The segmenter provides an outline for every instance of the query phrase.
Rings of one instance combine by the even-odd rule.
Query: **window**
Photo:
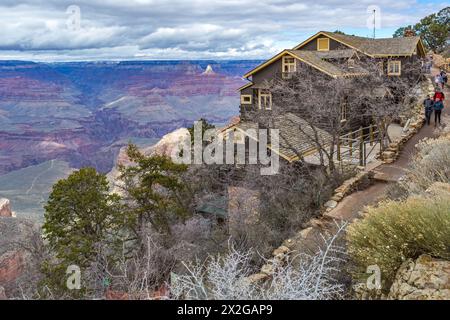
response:
[[[401,61],[389,61],[388,64],[388,75],[401,75]]]
[[[272,96],[269,90],[264,89],[260,89],[259,92],[259,109],[271,110],[272,108]]]
[[[252,95],[241,95],[241,104],[245,105],[252,104]]]
[[[320,51],[329,51],[329,38],[318,38],[317,41],[317,50]]]
[[[295,72],[296,72],[296,63],[295,58],[294,58],[290,56],[284,56],[282,62],[282,75],[283,79],[287,79],[290,78],[291,74]]]

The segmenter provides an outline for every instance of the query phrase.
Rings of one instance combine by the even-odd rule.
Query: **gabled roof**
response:
[[[274,129],[279,129],[279,147],[277,151],[270,146],[268,148],[279,155],[286,160],[290,162],[296,161],[317,151],[317,144],[313,141],[316,131],[322,144],[331,143],[331,137],[329,133],[319,128],[313,126],[303,119],[292,113],[287,113],[274,117]],[[247,131],[249,129],[258,129],[259,127],[258,123],[246,121],[244,121],[237,124],[233,127],[228,128],[228,130],[233,130],[235,129],[245,134],[250,138],[258,142],[258,137],[250,135]]]
[[[343,69],[341,66],[332,63],[326,60],[326,55],[324,55],[319,52],[314,51],[298,50],[287,50],[290,52],[296,57],[300,60],[331,76],[334,77],[345,77],[362,75],[366,72],[360,68],[352,71]],[[349,52],[345,52],[346,57]],[[337,58],[338,54],[334,57]],[[339,49],[335,51],[340,51]]]
[[[356,52],[352,50],[335,50],[338,51],[343,51],[342,53],[338,52],[334,53],[328,52],[326,53],[313,51],[299,50],[288,50],[286,49],[247,73],[243,76],[246,78],[280,59],[285,55],[289,55],[334,78],[341,77],[361,75],[364,74],[364,70],[360,69],[353,71],[347,71],[325,60],[327,59],[332,59],[351,58]],[[239,90],[249,87],[252,84],[248,84]]]
[[[385,38],[381,39],[373,39],[355,36],[345,35],[332,32],[321,31],[293,48],[297,50],[316,38],[320,36],[326,36],[351,48],[372,57],[403,56],[412,56],[418,45],[424,56],[426,51],[422,42],[421,38],[417,36],[411,37]]]

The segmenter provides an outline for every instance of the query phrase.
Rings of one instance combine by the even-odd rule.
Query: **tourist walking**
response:
[[[448,77],[445,71],[443,71],[441,72],[442,82],[442,88],[444,91],[445,85],[446,85],[448,81]]]
[[[430,125],[430,121],[433,110],[434,101],[431,99],[431,95],[428,95],[426,99],[425,99],[423,103],[425,111],[426,121],[427,125]]]
[[[426,62],[426,72],[429,74],[431,74],[432,62],[431,60],[430,60]]]
[[[441,74],[439,73],[440,74],[436,74],[435,79],[435,84],[437,88],[443,88],[443,80]]]
[[[439,122],[439,124],[441,124],[441,114],[444,107],[443,101],[441,100],[439,100],[433,104],[433,108],[435,115],[435,128]]]
[[[444,101],[445,100],[445,96],[441,89],[439,88],[436,89],[436,90],[433,98],[434,102],[440,101]]]

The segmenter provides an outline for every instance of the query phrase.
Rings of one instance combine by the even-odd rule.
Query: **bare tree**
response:
[[[226,255],[211,256],[204,262],[185,263],[186,274],[174,276],[170,288],[171,296],[176,299],[211,300],[219,299],[236,300],[244,299],[255,300],[263,299],[282,300],[316,299],[320,300],[344,298],[345,286],[335,279],[340,269],[339,265],[344,261],[342,256],[343,252],[335,243],[346,224],[339,226],[337,233],[330,238],[325,238],[325,245],[318,249],[318,253],[311,255],[302,254],[290,261],[285,265],[276,266],[275,271],[271,278],[265,283],[251,282],[248,277],[254,270],[250,267],[249,262],[252,252],[250,251],[242,252],[235,250],[232,246]]]

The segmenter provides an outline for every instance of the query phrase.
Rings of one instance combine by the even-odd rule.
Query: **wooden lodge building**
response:
[[[306,126],[305,121],[296,114],[279,110],[275,113],[274,94],[267,88],[267,83],[276,78],[287,79],[302,68],[308,68],[321,77],[337,78],[342,77],[359,77],[368,74],[363,64],[375,61],[380,67],[380,71],[388,76],[402,77],[402,66],[412,61],[423,60],[427,54],[419,36],[393,38],[375,39],[346,35],[339,33],[321,31],[293,48],[284,50],[247,73],[243,76],[250,82],[239,89],[240,93],[240,122],[227,128],[226,131],[243,132],[249,128],[265,128],[269,126],[260,120],[256,123],[254,113],[259,114],[258,119],[265,118],[264,114],[267,114],[267,118],[272,118],[270,127],[280,129],[280,140],[279,153],[281,157],[289,162],[295,161],[302,157],[312,153],[316,150],[315,145],[305,135],[305,130],[299,130],[298,126]],[[327,131],[318,129],[319,133],[323,139],[327,139]],[[345,122],[345,110],[341,116]]]

